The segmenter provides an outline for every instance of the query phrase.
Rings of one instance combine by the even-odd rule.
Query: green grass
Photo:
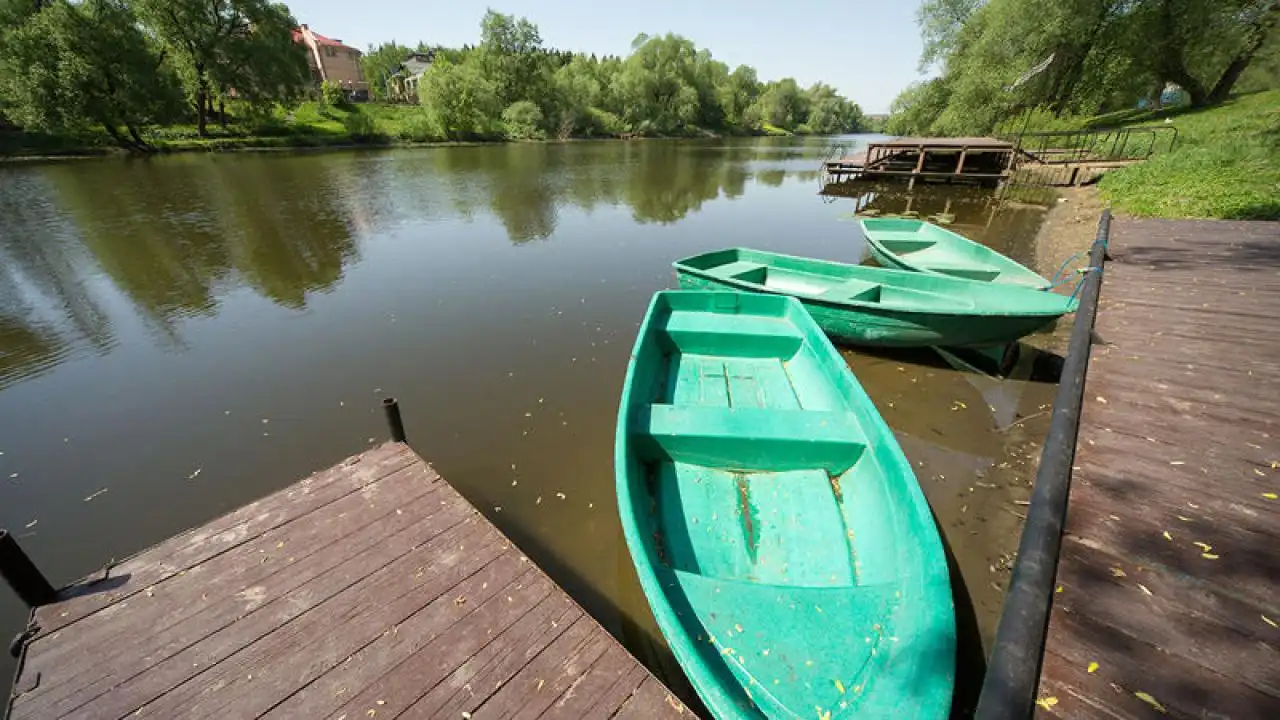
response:
[[[1103,194],[1118,210],[1135,215],[1179,218],[1280,219],[1280,89],[1238,97],[1221,106],[1200,110],[1179,110],[1136,113],[1122,119],[1126,125],[1172,125],[1180,132],[1173,150],[1158,153],[1145,162],[1106,174],[1099,185]],[[1115,118],[1106,118],[1113,126]]]

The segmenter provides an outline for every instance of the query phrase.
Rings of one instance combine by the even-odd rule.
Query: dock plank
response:
[[[191,717],[367,717],[370,710],[385,717],[542,717],[609,717],[624,711],[651,719],[692,714],[606,631],[407,446],[389,442],[265,498],[163,542],[115,565],[106,581],[92,577],[61,591],[59,601],[36,612],[42,630],[27,644],[9,705],[10,718]]]
[[[1273,330],[1280,304],[1280,223],[1138,220],[1115,220],[1096,330],[1103,343],[1091,356],[1058,579],[1040,685],[1040,697],[1056,699],[1037,708],[1041,718],[1280,718],[1280,606],[1275,589],[1280,586],[1280,502],[1269,498],[1280,491],[1280,370],[1280,335]],[[1136,693],[1156,699],[1162,712]]]

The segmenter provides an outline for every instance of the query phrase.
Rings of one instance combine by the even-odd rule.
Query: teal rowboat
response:
[[[616,481],[622,528],[644,592],[673,653],[715,718],[946,718],[950,709],[954,678],[956,622],[943,547],[924,496],[897,442],[838,352],[794,298],[739,293],[665,291],[655,295],[639,333],[623,388],[616,439]]]
[[[730,290],[788,295],[799,298],[819,325],[831,338],[846,344],[891,347],[960,346],[990,346],[1010,343],[1050,324],[1064,314],[1075,310],[1078,302],[1065,296],[1023,287],[911,272],[837,263],[746,249],[726,249],[678,261],[674,264],[681,288],[700,290]]]
[[[1044,289],[1049,288],[1052,284],[1040,275],[995,251],[953,232],[924,221],[892,218],[870,218],[860,220],[863,232],[867,239],[871,253],[878,263],[886,267],[995,283],[1016,285]]]

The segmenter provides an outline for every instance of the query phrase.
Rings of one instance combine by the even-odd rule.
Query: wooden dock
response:
[[[1038,715],[1047,718],[1280,718],[1280,440],[1280,223],[1117,219],[1114,226],[1095,330],[1102,344],[1092,349],[1066,526],[1041,677]]]
[[[908,180],[910,189],[919,180],[950,182],[970,182],[994,184],[1008,177],[1012,168],[1016,149],[1013,143],[993,138],[972,137],[962,138],[926,138],[902,137],[889,140],[869,143],[863,152],[827,161],[823,169],[832,181],[896,178]]]
[[[25,647],[9,706],[12,720],[73,717],[366,718],[656,718],[692,715],[673,695],[561,589],[403,443],[388,443],[152,548],[60,592],[57,601],[32,613],[37,631]]]

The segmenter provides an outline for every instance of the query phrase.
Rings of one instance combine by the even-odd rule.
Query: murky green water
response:
[[[535,144],[359,153],[193,156],[0,167],[0,526],[10,528],[55,583],[67,582],[360,451],[386,434],[376,402],[385,394],[399,396],[412,444],[612,630],[655,664],[654,629],[617,527],[611,453],[617,395],[639,317],[653,291],[674,286],[672,260],[719,247],[743,245],[852,262],[863,258],[863,239],[849,216],[858,207],[956,216],[954,228],[1037,265],[1032,239],[1044,210],[1032,204],[1002,204],[975,192],[920,189],[910,198],[887,193],[859,200],[818,196],[818,166],[827,146],[821,140]],[[998,565],[1016,544],[1028,459],[1038,456],[1054,386],[1028,378],[1034,352],[1005,383],[957,372],[931,352],[877,355],[848,351],[849,362],[899,437],[932,504],[964,582],[957,592],[968,652],[961,673],[981,672],[982,643],[990,641],[1006,576]],[[15,598],[0,590],[0,630],[16,633],[25,616]]]

